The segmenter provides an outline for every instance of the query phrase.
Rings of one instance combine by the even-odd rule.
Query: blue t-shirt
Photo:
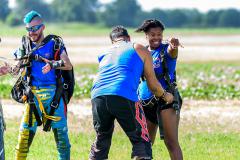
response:
[[[34,86],[38,86],[40,87],[52,85],[56,85],[56,78],[55,69],[51,69],[48,73],[44,74],[42,73],[42,69],[46,64],[47,63],[43,62],[33,60],[32,62],[31,71],[31,85]],[[45,44],[45,45],[40,47],[40,48],[33,52],[33,55],[39,54],[38,55],[49,60],[54,60],[54,55],[53,51],[54,43],[55,43],[54,40],[50,40],[50,41]],[[60,54],[61,54],[63,50],[63,46],[60,50]],[[33,44],[32,48],[34,48],[36,46]]]
[[[165,60],[167,64],[169,74],[170,78],[170,82],[173,82],[175,78],[174,71],[175,73],[176,67],[176,58],[172,58],[167,51],[168,45],[169,44],[161,44],[156,50],[152,50],[151,52],[153,60],[153,67],[156,75],[161,75],[163,74],[163,70],[161,62],[161,57],[160,53],[164,46],[164,50]],[[145,81],[141,81],[141,82],[138,89],[138,94],[140,99],[145,100],[151,98],[153,95],[149,88],[148,89],[147,82]],[[165,78],[160,78],[162,79],[158,80],[164,89],[166,89],[167,85],[164,79]]]
[[[143,71],[143,62],[133,47],[133,43],[122,41],[115,44],[108,50],[102,54],[98,57],[99,61],[99,70],[94,82],[91,93],[91,97],[92,99],[99,96],[104,95],[118,95],[133,101],[138,101],[137,90],[139,84],[140,78]]]

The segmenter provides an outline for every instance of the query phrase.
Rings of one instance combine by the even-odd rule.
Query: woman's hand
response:
[[[171,38],[168,40],[169,46],[168,47],[168,51],[169,55],[173,58],[177,58],[178,54],[178,47],[180,47],[178,46],[183,47],[179,41],[178,38]]]
[[[168,104],[169,104],[173,102],[173,95],[170,93],[165,91],[164,96],[161,98]]]
[[[175,50],[176,49],[180,46],[180,47],[184,48],[181,43],[180,43],[178,38],[173,38],[175,37],[171,38],[168,40],[168,41],[171,48],[171,49]]]

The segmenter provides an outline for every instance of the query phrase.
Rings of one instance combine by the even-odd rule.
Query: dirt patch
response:
[[[221,36],[213,35],[202,35],[184,36],[182,35],[178,37],[185,48],[179,48],[179,61],[187,62],[196,61],[209,61],[214,60],[214,61],[218,60],[223,61],[233,61],[240,60],[240,45],[239,38],[240,40],[240,35],[219,35]],[[111,44],[108,36],[91,37],[63,37],[65,43],[67,47],[71,61],[75,64],[82,63],[97,63],[97,55],[102,52]],[[16,37],[2,37],[2,41],[0,49],[0,56],[10,57],[12,52],[20,45],[20,38]],[[146,43],[144,36],[132,36],[132,42],[138,42],[144,44]]]
[[[181,115],[182,118],[188,120],[189,116],[191,118],[189,119],[200,118],[205,119],[218,116],[225,119],[233,119],[239,117],[240,117],[240,100],[223,100],[215,101],[193,100],[185,100],[183,106],[182,110]],[[68,113],[75,116],[79,118],[91,117],[91,104],[90,99],[82,99],[84,100],[80,100],[72,102],[68,107]],[[10,100],[3,100],[2,102],[4,114],[6,118],[13,118],[20,117],[22,114],[25,106],[14,102]]]
[[[214,132],[218,131],[222,133],[227,132],[235,132],[240,133],[240,123],[239,119],[240,115],[240,100],[223,100],[215,101],[193,100],[185,100],[183,106],[181,113],[181,117],[180,124],[179,128],[181,132],[179,133],[185,133],[208,132]],[[69,128],[71,128],[71,132],[93,132],[92,121],[92,115],[90,99],[84,99],[82,100],[74,101],[69,105],[68,110],[68,119],[69,123],[68,124]],[[23,113],[24,107],[23,105],[20,105],[10,100],[3,100],[2,102],[3,106],[4,116],[7,120],[15,120],[19,121]]]

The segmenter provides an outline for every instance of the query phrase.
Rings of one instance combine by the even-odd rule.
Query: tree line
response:
[[[24,15],[31,10],[35,10],[39,12],[47,22],[80,22],[94,24],[98,23],[103,25],[109,27],[120,24],[129,27],[135,27],[139,25],[144,19],[151,18],[155,18],[161,20],[165,25],[167,27],[181,28],[186,27],[198,28],[211,27],[240,27],[240,11],[236,9],[211,10],[206,13],[202,13],[195,9],[174,9],[168,10],[158,9],[154,9],[150,11],[143,11],[141,7],[137,2],[137,0],[114,0],[113,2],[103,5],[97,0],[53,0],[49,3],[44,1],[30,0],[16,0],[16,8],[9,8],[9,0],[0,0],[0,20],[12,26],[18,25],[22,24],[22,20]]]

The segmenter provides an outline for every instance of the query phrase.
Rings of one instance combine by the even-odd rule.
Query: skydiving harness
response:
[[[164,45],[161,50],[160,52],[161,62],[162,67],[163,71],[161,74],[157,74],[155,71],[155,74],[158,80],[164,78],[165,81],[167,85],[167,91],[173,94],[174,98],[173,99],[173,108],[176,112],[176,114],[179,114],[181,106],[181,102],[182,100],[177,88],[176,77],[176,70],[174,73],[174,78],[172,83],[171,83],[167,65],[165,55],[164,53],[166,49],[167,45],[166,46]],[[148,100],[141,100],[141,104],[144,106],[154,106],[157,102],[158,104],[159,98],[154,95]],[[141,78],[143,81],[146,80],[145,77],[142,76]]]
[[[179,114],[181,106],[179,105],[181,105],[179,101],[182,101],[179,93],[177,88],[176,77],[176,71],[174,71],[174,78],[172,84],[170,81],[170,76],[169,74],[167,65],[165,56],[164,52],[166,48],[166,46],[163,46],[163,47],[160,53],[161,58],[161,62],[163,71],[163,75],[161,74],[156,74],[157,79],[165,78],[164,79],[168,87],[167,91],[168,90],[171,94],[172,93],[174,97],[173,98],[173,108],[176,112],[176,114]]]
[[[24,70],[14,86],[11,92],[13,99],[20,103],[24,103],[27,102],[30,106],[29,123],[29,127],[33,126],[32,125],[32,113],[34,113],[38,127],[43,123],[43,131],[51,131],[51,121],[58,121],[62,118],[60,117],[53,116],[55,111],[58,107],[61,97],[63,97],[64,103],[68,104],[73,93],[75,83],[74,78],[73,70],[67,71],[62,71],[59,69],[55,69],[56,77],[56,89],[54,97],[50,105],[51,107],[49,114],[46,113],[40,99],[36,93],[31,87],[31,61],[33,60],[43,62],[49,62],[49,61],[37,54],[33,56],[33,52],[39,48],[43,46],[52,39],[55,41],[53,49],[54,57],[55,61],[60,59],[60,51],[63,46],[66,51],[61,37],[54,35],[48,35],[42,42],[40,45],[38,45],[32,49],[32,43],[27,36],[23,36],[22,40],[23,48],[23,57],[19,58],[20,62],[19,68],[25,69]],[[35,96],[39,104],[39,107],[43,115],[42,121],[39,115],[34,100]]]

